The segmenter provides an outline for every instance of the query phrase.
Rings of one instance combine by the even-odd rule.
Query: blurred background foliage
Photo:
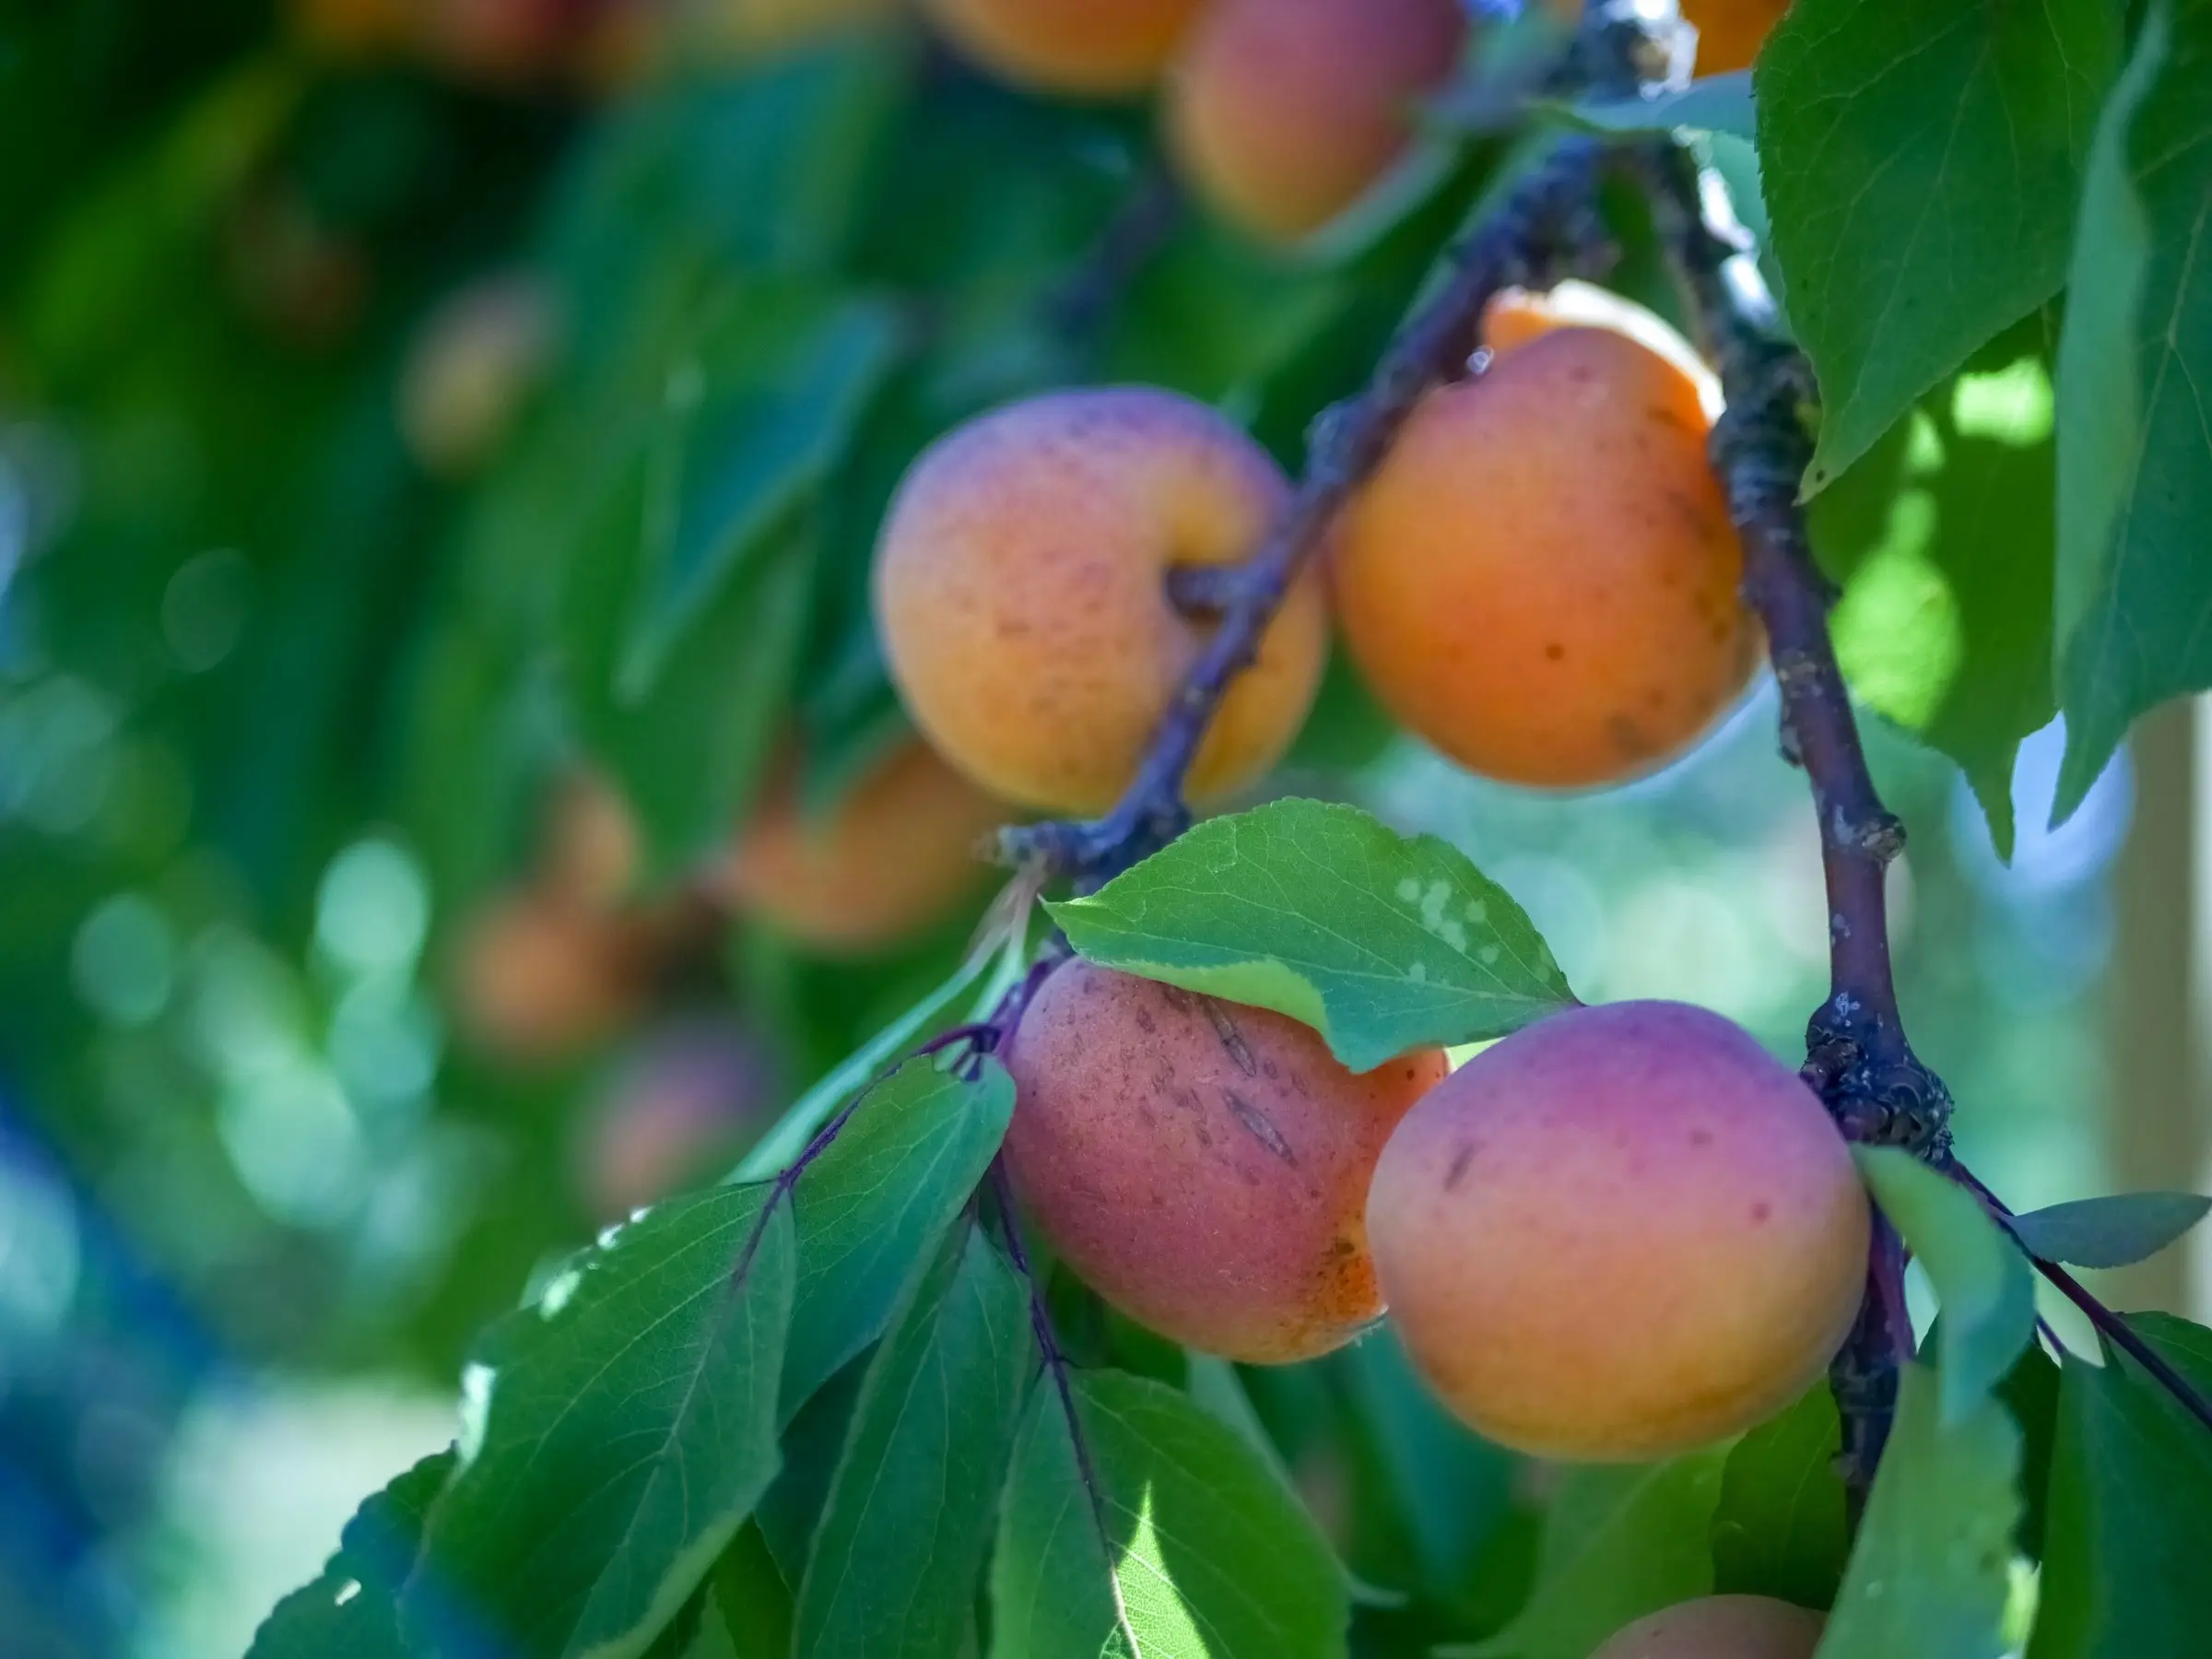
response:
[[[711,870],[777,764],[814,806],[834,803],[902,733],[868,625],[865,571],[882,505],[912,455],[952,420],[1015,394],[1069,381],[1145,379],[1221,404],[1292,466],[1315,411],[1352,388],[1501,156],[1482,138],[1426,147],[1377,206],[1290,256],[1253,247],[1174,204],[1141,110],[1038,102],[981,79],[879,5],[632,0],[0,1],[0,1627],[9,1656],[232,1654],[275,1594],[312,1573],[354,1495],[439,1442],[467,1338],[547,1257],[681,1179],[723,1168],[778,1108],[957,960],[988,892],[924,936],[858,961],[821,954],[713,900]],[[1532,912],[1584,999],[1665,994],[1714,1005],[1790,1053],[1825,982],[1826,912],[1803,783],[1774,754],[1771,687],[1665,774],[1591,800],[1545,798],[1468,779],[1391,733],[1341,668],[1277,788],[1353,798],[1464,845]],[[2111,1072],[2099,999],[2115,928],[2107,877],[2131,814],[2124,760],[2063,830],[2043,831],[2061,740],[2040,734],[2012,776],[2019,844],[2006,865],[1957,769],[1884,726],[1877,769],[1913,840],[1897,879],[1913,1036],[1956,1089],[1972,1161],[2019,1206],[2098,1190]],[[1320,1511],[1385,1531],[1349,1544],[1363,1573],[1404,1553],[1353,1488],[1398,1482],[1406,1502],[1461,1505],[1467,1554],[1509,1509],[1502,1465],[1439,1428],[1382,1346],[1260,1382],[1258,1404],[1286,1444],[1349,1424],[1301,1478]],[[1845,512],[1830,548],[1891,571],[1840,625],[1869,696],[1908,725],[1936,709],[1880,653],[1929,608],[1907,545]],[[553,1030],[512,1017],[490,961],[570,998]],[[1655,303],[1643,229],[1622,203],[1623,285]],[[1511,1583],[1455,1588],[1510,1611]]]

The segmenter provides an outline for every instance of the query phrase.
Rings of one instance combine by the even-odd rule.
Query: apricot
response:
[[[1400,155],[1411,135],[1415,101],[1450,75],[1465,32],[1467,16],[1456,0],[1218,0],[1198,21],[1171,70],[1165,89],[1166,138],[1182,174],[1201,197],[1231,221],[1265,237],[1293,240],[1329,220],[1358,198]]]
[[[975,62],[1017,85],[1044,92],[1086,96],[1115,96],[1139,91],[1154,79],[1204,0],[924,0],[924,9],[951,43]]]
[[[715,880],[719,890],[740,911],[760,917],[802,943],[830,954],[865,953],[893,945],[941,919],[976,888],[987,872],[986,838],[1008,816],[1004,806],[975,787],[919,740],[908,740],[882,759],[826,815],[811,819],[801,810],[794,768],[779,777]]]
[[[631,806],[617,785],[602,772],[579,768],[559,780],[551,798],[534,880],[543,890],[583,910],[610,911],[631,891],[641,866],[641,832]]]
[[[1762,1596],[1737,1594],[1705,1597],[1670,1606],[1625,1627],[1598,1648],[1590,1659],[1812,1659],[1825,1623],[1822,1617],[1789,1603]]]
[[[606,915],[534,888],[522,888],[493,900],[468,922],[457,944],[454,980],[455,1007],[463,1029],[478,1047],[500,1057],[529,1064],[554,1062],[599,1043],[626,1023],[641,1006],[651,976],[649,941]]]
[[[602,1090],[572,1147],[575,1185],[594,1216],[615,1220],[733,1162],[764,1124],[775,1081],[759,1044],[739,1028],[703,1023],[656,1031],[623,1058]]]
[[[1745,688],[1759,649],[1759,629],[1738,595],[1743,554],[1704,450],[1709,423],[1694,380],[1665,359],[1612,328],[1558,327],[1503,351],[1480,377],[1431,390],[1416,406],[1389,453],[1347,508],[1336,527],[1329,563],[1344,640],[1374,693],[1399,722],[1469,769],[1512,782],[1568,788],[1614,782],[1661,765],[1693,742]]]
[[[542,280],[524,273],[503,273],[480,279],[453,294],[429,315],[411,343],[401,369],[398,388],[399,425],[410,453],[426,471],[453,477],[474,472],[488,460],[510,432],[549,364],[555,335],[552,299]]]
[[[1277,1363],[1309,1358],[1341,1346],[1382,1312],[1362,1213],[1370,1178],[1385,1140],[1406,1110],[1447,1071],[1441,1051],[1418,1051],[1362,1075],[1347,1071],[1312,1029],[1275,1013],[1218,1000],[1074,960],[1051,974],[1023,1018],[1006,1058],[1018,1092],[1003,1156],[1021,1203],[1064,1259],[1113,1307],[1176,1341],[1246,1362]]]
[[[874,606],[888,665],[911,716],[935,748],[984,789],[1006,801],[1050,810],[1102,811],[1125,787],[1212,625],[1171,604],[1166,582],[1171,568],[1237,562],[1252,553],[1288,494],[1280,470],[1242,431],[1203,405],[1163,390],[1114,387],[1045,394],[980,417],[940,440],[915,463],[892,501],[875,556]],[[1203,738],[1187,782],[1194,794],[1219,794],[1259,777],[1286,751],[1312,701],[1325,657],[1327,627],[1322,582],[1310,571],[1295,585],[1262,639],[1257,660],[1232,682]]]
[[[1484,310],[1478,332],[1481,345],[1498,358],[1538,337],[1569,327],[1603,328],[1633,339],[1679,371],[1696,389],[1709,425],[1724,408],[1718,379],[1687,339],[1656,312],[1621,295],[1594,284],[1569,277],[1542,291],[1510,287],[1494,295]]]
[[[1699,30],[1694,69],[1699,76],[1711,76],[1750,68],[1773,26],[1788,9],[1788,0],[1681,0],[1680,16]]]
[[[1410,1356],[1444,1404],[1485,1435],[1534,1455],[1600,1461],[1655,1459],[1740,1431],[1791,1402],[1822,1371],[1853,1321],[1865,1277],[1871,1213],[1844,1142],[1807,1085],[1726,1018],[1686,1004],[1635,1002],[1567,1011],[1509,1036],[1470,1060],[1410,1112],[1382,1154],[1367,1210],[1379,1278]]]

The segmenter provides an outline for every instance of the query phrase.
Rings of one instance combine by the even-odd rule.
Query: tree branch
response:
[[[1594,206],[1602,147],[1594,139],[1565,139],[1455,253],[1448,280],[1401,326],[1361,394],[1324,412],[1312,429],[1306,469],[1288,508],[1252,559],[1182,600],[1219,613],[1218,625],[1167,708],[1135,777],[1116,807],[1100,820],[1047,822],[1003,832],[1002,854],[1017,863],[1039,862],[1086,885],[1100,883],[1172,840],[1191,820],[1182,788],[1199,743],[1230,681],[1253,661],[1265,629],[1348,499],[1382,458],[1423,392],[1462,369],[1474,348],[1477,321],[1490,297],[1508,286],[1541,286],[1601,265],[1609,244]]]

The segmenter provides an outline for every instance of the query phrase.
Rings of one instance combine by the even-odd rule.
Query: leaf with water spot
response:
[[[1093,894],[1049,907],[1078,953],[1101,965],[1288,1015],[1316,1028],[1347,1066],[1364,1071],[1415,1047],[1461,1043],[1500,1036],[1575,1001],[1543,940],[1517,903],[1457,850],[1433,836],[1402,837],[1358,807],[1290,798],[1203,823]]]

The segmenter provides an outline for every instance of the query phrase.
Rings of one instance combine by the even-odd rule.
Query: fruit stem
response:
[[[1201,740],[1231,680],[1253,660],[1266,627],[1347,500],[1384,454],[1419,397],[1437,382],[1465,370],[1481,312],[1493,294],[1511,286],[1547,286],[1565,275],[1597,271],[1609,262],[1611,245],[1595,211],[1595,195],[1603,147],[1592,138],[1563,139],[1451,255],[1449,273],[1434,294],[1400,326],[1362,392],[1323,411],[1309,433],[1307,465],[1288,505],[1234,579],[1209,577],[1205,599],[1218,604],[1219,622],[1171,700],[1131,784],[1114,808],[1099,820],[1047,822],[1002,831],[1001,856],[1017,864],[1040,863],[1087,888],[1100,884],[1172,840],[1191,820],[1182,788]]]

